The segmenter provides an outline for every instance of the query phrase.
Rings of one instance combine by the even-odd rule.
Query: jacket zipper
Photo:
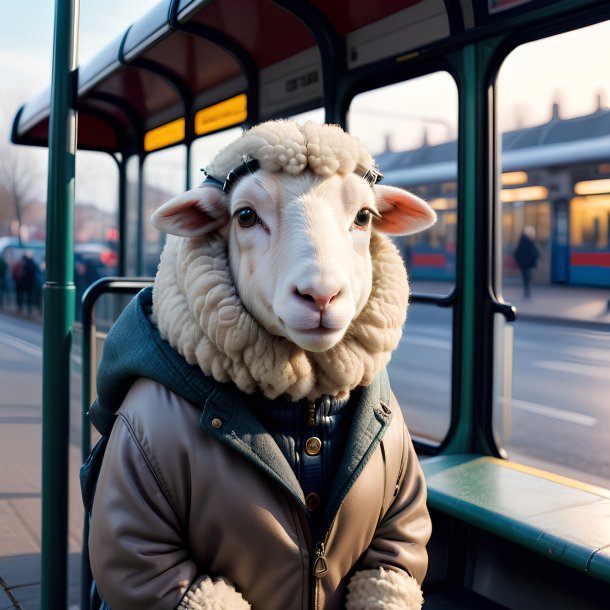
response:
[[[315,551],[315,558],[313,562],[312,572],[313,574],[311,606],[314,610],[318,610],[318,587],[320,584],[320,580],[328,573],[328,562],[325,555],[329,537],[339,511],[337,509],[322,541],[320,541],[316,544]]]
[[[323,540],[317,543],[315,549],[315,558],[312,566],[313,580],[310,607],[314,610],[318,610],[318,588],[320,584],[320,579],[324,577],[328,571],[328,562],[325,555],[329,537],[340,509],[353,484],[354,480],[359,477],[370,456],[381,440],[379,433],[369,447],[363,458],[359,471],[352,478],[352,482],[343,494],[324,537]],[[405,468],[403,463],[402,468]]]
[[[315,558],[313,568],[313,575],[318,579],[323,577],[328,571],[328,565],[325,556],[325,542],[318,542],[316,546],[315,554]]]

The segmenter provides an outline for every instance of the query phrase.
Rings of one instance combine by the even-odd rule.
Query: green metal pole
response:
[[[143,217],[144,211],[144,168],[145,158],[141,153],[139,156],[138,172],[137,205],[137,226],[136,241],[137,245],[136,256],[136,276],[143,276],[144,258],[144,249],[145,245],[144,234],[144,221]]]
[[[127,203],[127,158],[124,154],[118,162],[119,175],[118,220],[119,235],[118,252],[118,275],[122,277],[127,276],[127,232],[128,228]]]
[[[460,115],[459,160],[459,172],[458,187],[460,192],[459,245],[458,257],[459,263],[460,296],[457,305],[460,339],[457,347],[459,351],[458,358],[459,391],[458,398],[459,409],[457,425],[453,435],[446,447],[447,453],[459,453],[472,451],[473,439],[473,426],[472,422],[474,394],[473,378],[476,328],[475,311],[475,279],[476,267],[475,248],[477,236],[475,232],[477,183],[480,179],[481,168],[477,165],[477,137],[479,133],[482,93],[480,85],[480,68],[476,51],[476,45],[467,45],[458,53],[456,62],[462,79],[459,111]]]
[[[44,301],[43,350],[42,489],[42,531],[41,608],[59,610],[67,606],[68,468],[70,384],[70,357],[75,305],[75,290],[73,281],[74,207],[74,190],[76,131],[75,89],[79,0],[55,0],[55,15],[49,144],[46,263],[47,278],[43,289]]]

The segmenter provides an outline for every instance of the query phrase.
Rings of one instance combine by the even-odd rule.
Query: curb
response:
[[[525,313],[517,311],[516,322],[521,320],[540,323],[542,324],[567,326],[575,328],[584,328],[604,332],[610,332],[610,322],[580,319],[531,313]]]

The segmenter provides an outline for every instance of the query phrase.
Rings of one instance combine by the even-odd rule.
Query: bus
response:
[[[594,90],[606,83],[610,64],[600,45],[610,32],[610,4],[601,0],[395,0],[391,2],[251,0],[162,0],[86,65],[76,67],[73,38],[76,0],[57,0],[53,85],[18,111],[12,128],[13,143],[50,147],[43,365],[43,459],[42,608],[67,608],[67,527],[70,355],[74,326],[72,191],[75,152],[111,156],[117,171],[117,278],[96,284],[85,297],[82,332],[83,456],[90,450],[91,431],[86,412],[95,395],[94,368],[109,320],[96,327],[95,300],[134,291],[152,280],[164,238],[146,222],[150,212],[172,196],[197,184],[210,156],[246,128],[264,120],[286,117],[339,124],[363,140],[376,158],[388,184],[406,187],[428,200],[440,219],[430,233],[397,243],[411,277],[412,295],[404,336],[388,370],[426,475],[433,532],[429,547],[429,570],[424,584],[425,608],[607,608],[610,591],[610,484],[608,400],[610,393],[610,225],[610,114],[601,94],[591,108],[568,114],[557,99],[535,106],[545,77],[561,79],[568,67],[558,54],[568,48],[574,74]],[[539,252],[531,296],[523,294],[514,250],[527,227]],[[93,609],[85,526],[80,609]]]

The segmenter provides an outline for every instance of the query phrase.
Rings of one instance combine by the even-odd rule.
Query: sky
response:
[[[595,110],[597,94],[601,95],[602,104],[610,107],[610,22],[524,46],[511,53],[499,75],[499,120],[501,131],[543,123],[549,119],[553,101],[560,103],[560,115],[565,118],[587,114]],[[361,95],[354,100],[348,128],[366,141],[374,155],[389,145],[396,151],[418,147],[424,139],[432,144],[455,138],[457,121],[457,91],[451,78],[445,73],[436,73],[408,83]],[[53,0],[22,0],[18,2],[4,2],[0,12],[0,137],[6,137],[17,106],[49,85],[51,74],[51,54],[53,30]],[[153,0],[80,0],[79,62],[84,64],[154,5]],[[79,170],[88,180],[78,180],[77,200],[90,200],[108,209],[114,205],[115,182],[106,177],[115,173],[114,162],[107,156],[81,154],[76,162]],[[151,176],[175,189],[181,187],[168,176],[178,162],[167,153],[151,164]],[[27,152],[40,167],[39,175],[45,175],[46,156],[43,151]],[[210,153],[202,144],[198,149],[202,155]],[[40,189],[46,188],[46,179],[41,179]]]
[[[51,77],[54,9],[54,0],[23,0],[15,2],[4,0],[0,9],[0,138],[7,139],[12,121],[19,106],[50,86]],[[155,0],[80,0],[78,63],[84,64],[124,31],[155,4]],[[108,155],[79,154],[77,161],[77,200],[89,201],[109,210],[116,205],[116,165]],[[45,199],[47,157],[46,150],[20,146],[20,154],[27,157],[33,175],[38,182],[36,190],[40,192],[40,201]],[[88,179],[79,180],[79,174]]]

